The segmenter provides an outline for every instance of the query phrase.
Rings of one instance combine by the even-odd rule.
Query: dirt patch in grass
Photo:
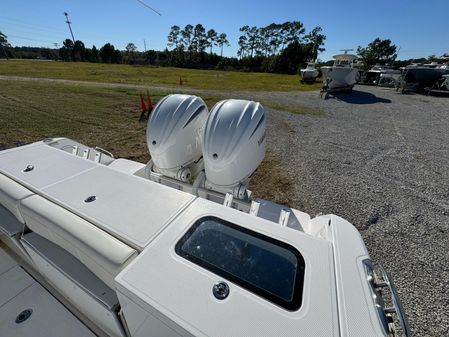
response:
[[[292,179],[282,167],[281,163],[277,156],[270,151],[267,152],[264,160],[251,178],[249,189],[253,192],[253,198],[262,198],[280,204],[287,205],[291,205],[291,201],[293,181]]]

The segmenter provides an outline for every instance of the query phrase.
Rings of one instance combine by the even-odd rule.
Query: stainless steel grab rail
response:
[[[404,312],[395,286],[389,274],[385,270],[381,264],[377,263],[376,262],[375,267],[380,271],[382,279],[380,281],[382,282],[376,282],[375,285],[376,288],[383,288],[388,287],[391,295],[391,300],[393,304],[393,307],[384,308],[384,312],[387,314],[395,314],[401,326],[404,337],[409,337],[411,336],[409,327],[407,319]]]

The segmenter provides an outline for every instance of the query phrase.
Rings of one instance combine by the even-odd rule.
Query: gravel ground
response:
[[[351,93],[342,93],[334,97],[320,98],[318,92],[265,94],[265,98],[323,109],[327,113],[322,116],[312,116],[275,112],[269,113],[268,138],[269,148],[280,157],[288,172],[296,182],[292,206],[311,214],[334,213],[353,223],[361,233],[373,259],[382,263],[394,279],[410,324],[413,337],[449,336],[449,170],[449,97],[428,97],[420,95],[401,95],[392,89],[359,86]]]

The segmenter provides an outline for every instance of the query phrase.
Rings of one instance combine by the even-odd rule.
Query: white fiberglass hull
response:
[[[301,69],[301,77],[302,81],[315,81],[319,73],[317,69]]]
[[[353,68],[347,67],[322,67],[323,78],[323,82],[327,85],[329,89],[335,89],[347,87],[352,87],[356,82],[356,78],[358,70]]]
[[[0,152],[0,299],[0,336],[94,337],[89,328],[97,335],[115,337],[162,336],[300,336],[305,337],[340,336],[339,318],[348,336],[387,336],[392,332],[388,324],[394,317],[401,324],[405,336],[409,336],[406,322],[393,285],[384,270],[373,263],[358,231],[347,221],[334,215],[321,215],[312,219],[308,214],[264,200],[247,201],[162,175],[143,164],[124,159],[118,159],[71,140],[47,138],[43,141]],[[384,285],[388,287],[393,307],[387,311],[380,293],[376,289]],[[197,261],[196,256],[205,256],[216,264]],[[246,285],[246,280],[262,280],[253,286]],[[186,250],[199,251],[203,254],[192,255]],[[71,312],[65,310],[59,299]]]

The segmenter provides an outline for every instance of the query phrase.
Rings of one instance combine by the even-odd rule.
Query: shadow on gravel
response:
[[[360,91],[353,90],[349,92],[340,92],[330,93],[326,95],[325,99],[333,98],[352,104],[357,104],[361,105],[364,104],[387,103],[391,103],[391,100],[379,97],[371,93]]]

